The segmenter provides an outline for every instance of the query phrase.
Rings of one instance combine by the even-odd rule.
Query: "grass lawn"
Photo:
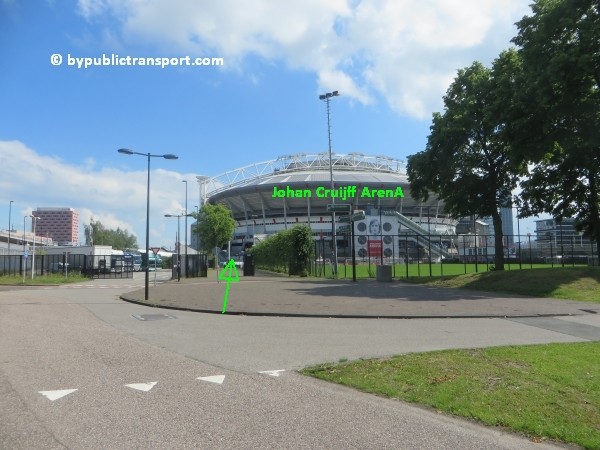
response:
[[[473,273],[464,275],[437,277],[411,277],[402,280],[418,284],[424,284],[439,287],[464,288],[478,290],[513,293],[541,297],[546,297],[600,303],[600,267],[566,267],[565,268],[522,270],[515,270],[500,272]]]
[[[23,282],[23,276],[0,276],[0,285],[46,285],[44,284],[52,285],[69,283],[89,281],[89,278],[79,275],[69,275],[66,279],[63,274],[47,274],[49,275],[35,276],[32,281],[30,274]]]
[[[577,444],[588,449],[600,449],[600,342],[500,347],[485,349],[454,350],[402,355],[382,360],[367,360],[338,364],[325,364],[304,369],[303,374],[350,386],[370,393],[427,405],[441,411],[476,420],[491,426],[502,426],[529,436],[534,440],[550,439]]]
[[[431,267],[428,263],[397,264],[393,265],[392,270],[393,277],[402,280],[408,277],[425,277],[429,278],[438,276],[459,275],[490,272],[494,264],[484,264],[480,263],[476,265],[472,263],[463,264],[459,263],[446,263],[442,264],[436,263],[431,264]],[[548,269],[564,270],[573,268],[573,266],[568,266],[564,268],[557,265],[553,267],[549,264],[522,264],[521,267],[517,264],[505,264],[505,271],[510,272],[522,270],[547,268]],[[356,270],[357,278],[376,278],[376,265],[373,261],[371,265],[362,263],[357,264]],[[352,265],[338,265],[339,278],[344,279],[352,279]],[[332,278],[332,268],[330,264],[329,265],[321,266],[316,269],[316,275],[321,277]],[[589,266],[575,266],[575,268],[586,268]]]

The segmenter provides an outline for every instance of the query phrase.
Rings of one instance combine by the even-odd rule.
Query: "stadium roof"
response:
[[[321,214],[325,211],[326,204],[331,203],[331,199],[311,198],[310,203],[304,198],[272,198],[273,188],[289,186],[294,189],[314,188],[318,186],[330,187],[329,153],[299,154],[279,157],[273,160],[253,164],[212,177],[198,177],[203,203],[208,200],[227,204],[231,209],[235,217],[250,217],[255,214],[269,216],[276,216],[306,214],[309,207],[312,213]],[[332,155],[333,177],[336,187],[353,185],[377,188],[403,187],[405,198],[367,199],[352,201],[358,207],[377,204],[389,208],[400,209],[403,204],[408,207],[414,207],[415,203],[409,198],[408,181],[403,162],[397,159],[384,156],[369,156],[358,153]],[[436,198],[431,198],[426,205],[435,206],[440,205]]]
[[[312,173],[316,178],[311,181],[320,182],[329,181],[329,172],[325,175],[322,171],[329,170],[329,154],[325,152],[316,154],[301,154],[281,156],[272,160],[256,163],[236,169],[211,177],[203,176],[197,177],[200,184],[204,186],[204,197],[209,197],[232,188],[254,184],[259,184],[270,177],[276,177],[297,172]],[[332,164],[335,180],[339,179],[340,172],[344,173],[343,177],[345,181],[348,172],[364,172],[373,175],[377,173],[386,173],[406,176],[401,160],[385,156],[368,156],[361,153],[340,154],[332,153]],[[282,177],[274,183],[286,178]]]

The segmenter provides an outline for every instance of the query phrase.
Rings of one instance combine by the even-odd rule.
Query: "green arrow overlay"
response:
[[[222,314],[224,314],[226,310],[229,290],[229,286],[231,282],[239,282],[239,277],[235,263],[234,259],[230,259],[230,261],[225,265],[224,269],[219,276],[219,280],[223,280],[226,281],[226,285],[223,305]]]

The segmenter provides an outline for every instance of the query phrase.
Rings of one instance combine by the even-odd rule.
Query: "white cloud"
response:
[[[139,245],[144,246],[145,239],[147,170],[143,169],[134,171],[124,169],[98,168],[93,160],[85,159],[80,165],[68,163],[56,157],[42,156],[19,141],[0,141],[0,201],[7,203],[14,200],[12,221],[19,230],[24,215],[28,215],[38,207],[68,207],[76,209],[80,215],[80,240],[84,242],[83,225],[89,223],[91,217],[103,223],[106,227],[114,229],[118,227],[136,235]],[[185,188],[181,180],[188,179],[188,210],[193,211],[198,199],[198,187],[194,174],[182,174],[158,168],[151,170],[151,192],[150,231],[151,245],[173,245],[176,227],[171,219],[164,218],[164,214],[178,214],[184,210]],[[132,161],[123,161],[123,165],[136,163]]]
[[[119,33],[125,43],[143,43],[170,50],[225,57],[229,68],[242,64],[247,55],[257,55],[267,60],[281,60],[291,67],[315,72],[321,90],[338,90],[344,95],[363,103],[370,103],[375,96],[384,97],[395,111],[422,119],[441,107],[441,98],[457,69],[470,65],[477,55],[483,55],[489,62],[506,47],[516,31],[513,24],[530,10],[523,0],[424,0],[420,2],[409,0],[314,0],[292,1],[255,0],[251,2],[228,0],[213,2],[193,0],[79,0],[79,12],[88,19],[109,16],[118,20],[121,25]],[[115,32],[108,35],[114,40]]]

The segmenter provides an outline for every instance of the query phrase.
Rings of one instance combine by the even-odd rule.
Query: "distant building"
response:
[[[576,244],[583,245],[591,243],[590,237],[584,233],[576,231],[575,226],[575,219],[571,218],[563,218],[562,220],[552,218],[550,219],[536,220],[536,231],[536,240],[543,244],[566,245]]]
[[[512,208],[503,207],[499,210],[502,223],[502,232],[504,237],[504,241],[505,245],[510,246],[515,242],[514,237],[515,233],[513,225],[513,221]],[[481,220],[489,225],[489,234],[493,243],[493,237],[492,237],[495,233],[495,229],[492,217],[483,217]]]
[[[38,218],[35,227],[35,235],[50,238],[60,245],[74,245],[79,243],[79,213],[72,208],[38,207],[32,214]]]

